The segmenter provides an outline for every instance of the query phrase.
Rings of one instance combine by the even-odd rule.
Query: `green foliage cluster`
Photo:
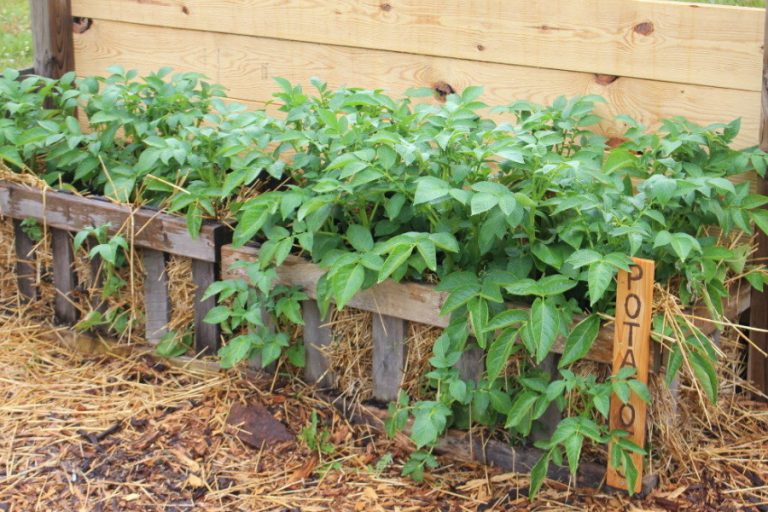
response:
[[[46,181],[136,204],[148,204],[186,213],[191,232],[197,233],[204,217],[235,220],[234,244],[260,243],[260,261],[244,265],[246,277],[215,283],[206,294],[220,299],[207,318],[232,336],[220,355],[225,368],[258,354],[266,367],[285,352],[294,364],[302,365],[302,351],[281,328],[302,322],[298,303],[307,297],[297,290],[276,285],[276,268],[291,254],[301,254],[327,270],[316,286],[321,308],[343,307],[360,291],[388,279],[432,282],[448,294],[441,311],[452,319],[433,347],[430,371],[422,377],[433,392],[429,400],[416,401],[404,394],[390,406],[389,430],[394,433],[413,417],[411,436],[418,449],[405,471],[417,478],[435,463],[430,451],[446,428],[477,423],[506,430],[513,439],[525,440],[549,407],[564,409],[568,395],[581,406],[558,426],[550,440],[538,443],[545,455],[533,471],[533,491],[539,487],[549,462],[566,463],[575,473],[584,443],[614,442],[611,457],[631,481],[637,473],[628,454],[644,450],[626,439],[626,433],[605,427],[611,393],[627,403],[632,393],[648,401],[648,391],[628,367],[606,383],[577,375],[569,368],[587,354],[599,333],[601,314],[613,314],[616,271],[629,268],[631,255],[656,260],[656,280],[675,289],[683,305],[704,304],[715,317],[722,314],[730,276],[745,275],[752,285],[761,289],[766,273],[748,262],[753,225],[768,231],[767,197],[750,193],[748,182],[734,180],[754,170],[764,175],[768,158],[756,149],[737,151],[729,147],[740,127],[738,122],[700,127],[680,118],[665,120],[656,134],[626,116],[625,140],[615,148],[591,128],[601,120],[593,111],[601,97],[558,98],[550,107],[522,101],[493,109],[495,118],[482,116],[481,87],[470,87],[438,104],[412,100],[433,91],[416,89],[397,101],[379,91],[330,88],[316,80],[314,95],[279,78],[280,117],[249,111],[221,99],[222,90],[193,74],[169,75],[166,69],[137,81],[134,73],[116,69],[109,78],[47,80],[34,77],[19,82],[9,70],[0,82],[0,158],[17,170],[35,172]],[[654,319],[655,333],[676,340],[668,364],[670,376],[687,360],[710,398],[716,400],[715,351],[706,335],[680,318],[671,323],[662,316]],[[464,351],[476,345],[485,351],[485,372],[478,381],[464,381],[455,366]],[[554,375],[539,369],[560,336],[566,347]],[[73,114],[76,106],[87,116],[90,130],[83,132]],[[41,108],[47,98],[53,108]]]

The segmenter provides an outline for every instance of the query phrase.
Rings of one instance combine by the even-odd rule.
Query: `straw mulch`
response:
[[[391,441],[372,428],[349,424],[332,405],[316,398],[299,382],[246,379],[236,372],[201,372],[199,363],[180,368],[155,358],[139,346],[117,347],[108,353],[89,339],[33,321],[30,312],[9,303],[0,317],[0,428],[6,434],[0,438],[0,510],[344,510],[733,510],[768,502],[766,447],[768,443],[768,409],[737,396],[725,397],[719,408],[711,410],[708,425],[692,417],[686,402],[680,402],[686,413],[676,430],[685,444],[662,486],[640,501],[550,482],[533,504],[526,497],[527,477],[445,458],[423,485],[398,476],[410,448],[402,437]],[[241,443],[226,420],[231,405],[238,402],[262,404],[295,435],[308,425],[312,409],[318,411],[321,430],[328,431],[332,454],[312,453],[301,439],[255,449]]]

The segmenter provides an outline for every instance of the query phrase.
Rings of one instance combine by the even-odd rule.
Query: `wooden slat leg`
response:
[[[21,220],[15,219],[13,221],[15,239],[16,265],[17,284],[19,292],[23,297],[29,300],[33,300],[37,298],[37,289],[35,285],[35,270],[34,261],[35,257],[33,251],[35,243],[22,229]]]
[[[67,231],[51,228],[53,259],[53,277],[56,293],[54,307],[56,318],[59,322],[70,324],[76,323],[78,319],[78,311],[74,303],[73,293],[77,284],[74,266],[74,254],[71,236]]]
[[[170,319],[171,308],[168,290],[168,283],[165,264],[166,260],[166,253],[150,249],[144,249],[142,253],[143,263],[146,274],[144,284],[145,317],[146,321],[145,334],[147,341],[156,345],[168,331],[167,325]]]
[[[202,297],[207,289],[216,279],[216,265],[213,263],[192,259],[192,273],[193,281],[196,286],[195,299],[195,313],[194,317],[195,339],[195,351],[200,352],[205,351],[205,354],[212,355],[217,353],[220,330],[218,325],[209,324],[203,321],[206,315],[212,308],[216,306],[216,301],[215,297],[211,297],[203,301]]]
[[[484,367],[484,361],[485,351],[474,343],[473,339],[471,339],[455,366],[459,371],[460,378],[467,381],[479,381],[482,376]]]
[[[534,427],[531,433],[531,441],[547,440],[550,439],[561,419],[561,414],[555,403],[551,403],[543,415],[534,423]],[[541,363],[538,368],[548,373],[551,377],[557,374],[557,367],[559,356],[550,353]]]
[[[276,367],[276,363],[272,363],[266,367],[262,367],[262,359],[260,354],[256,354],[249,360],[249,366],[254,369],[264,371],[268,373],[273,373]],[[266,329],[271,332],[275,332],[275,321],[265,308],[261,308],[261,312],[262,320]]]
[[[407,321],[394,317],[374,313],[372,326],[373,346],[373,393],[375,398],[385,401],[396,401],[404,375],[405,359],[405,340],[407,333]]]
[[[302,301],[302,313],[304,321],[304,339],[306,354],[305,379],[310,384],[318,383],[323,387],[333,387],[335,379],[330,369],[329,361],[319,348],[330,345],[332,338],[331,328],[323,325],[330,316],[330,310],[327,318],[321,318],[319,308],[315,300]]]

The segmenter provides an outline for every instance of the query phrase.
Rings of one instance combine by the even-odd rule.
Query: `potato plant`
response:
[[[592,127],[601,120],[593,111],[601,97],[558,98],[550,107],[521,101],[495,109],[489,118],[478,86],[447,96],[444,103],[417,103],[412,98],[432,94],[431,90],[414,90],[398,101],[376,90],[332,89],[314,79],[314,94],[278,78],[281,115],[274,117],[222,101],[223,91],[195,74],[170,75],[166,69],[137,81],[134,73],[115,68],[110,78],[17,79],[9,70],[0,82],[0,157],[15,170],[35,173],[52,183],[137,204],[151,204],[186,213],[191,233],[197,232],[204,216],[235,222],[234,244],[260,243],[260,262],[247,266],[247,278],[217,282],[207,292],[221,302],[206,318],[232,336],[220,352],[225,368],[258,354],[265,366],[284,353],[301,365],[300,349],[281,328],[300,323],[301,291],[273,285],[275,270],[291,253],[305,256],[326,270],[317,287],[321,309],[343,308],[359,291],[388,279],[429,282],[448,294],[441,312],[452,320],[432,348],[431,369],[422,377],[433,392],[429,400],[417,401],[403,393],[390,407],[389,431],[398,431],[413,417],[411,436],[418,450],[404,470],[417,479],[436,463],[430,451],[446,428],[476,423],[505,430],[520,443],[539,427],[537,420],[553,405],[563,410],[568,396],[578,396],[576,412],[561,421],[548,441],[538,443],[545,453],[532,472],[532,492],[541,485],[549,462],[566,463],[575,474],[584,443],[616,442],[610,457],[632,483],[637,474],[628,453],[644,450],[605,426],[611,393],[626,403],[632,392],[647,401],[648,389],[626,368],[607,382],[576,375],[570,367],[586,355],[598,335],[601,315],[612,315],[617,270],[628,269],[631,255],[656,260],[656,280],[674,290],[682,305],[705,305],[716,318],[722,315],[730,278],[744,275],[754,287],[763,288],[766,271],[748,261],[753,226],[768,231],[767,197],[750,193],[749,183],[737,180],[753,170],[763,176],[768,158],[756,149],[737,151],[730,147],[740,123],[698,126],[680,118],[666,120],[655,134],[625,116],[625,140],[613,148]],[[674,341],[667,368],[672,377],[686,360],[704,392],[714,401],[717,397],[716,352],[709,339],[683,318],[654,317],[655,336]],[[485,371],[478,381],[463,380],[455,367],[465,350],[475,346],[485,351]],[[554,374],[540,370],[559,337],[567,341]],[[73,113],[76,106],[86,115],[90,129],[83,132]],[[277,326],[265,325],[264,312],[278,318]],[[527,308],[508,308],[508,302],[527,303]],[[55,104],[41,108],[49,96]]]

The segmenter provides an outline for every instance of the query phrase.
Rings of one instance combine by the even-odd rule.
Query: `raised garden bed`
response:
[[[0,214],[14,219],[17,253],[19,260],[17,271],[20,291],[29,297],[34,297],[35,292],[28,260],[34,256],[31,252],[35,244],[18,226],[23,219],[34,219],[50,229],[52,237],[54,283],[57,292],[55,306],[57,320],[71,324],[77,321],[78,312],[70,297],[77,283],[72,269],[74,257],[70,235],[86,228],[110,224],[110,234],[120,232],[136,247],[141,248],[146,274],[145,300],[146,306],[146,334],[149,341],[156,342],[163,336],[170,313],[165,265],[166,254],[192,258],[192,279],[197,286],[195,306],[195,346],[198,351],[206,350],[214,354],[218,344],[218,327],[201,321],[216,302],[212,299],[201,300],[206,288],[218,278],[221,245],[229,239],[230,231],[225,225],[211,222],[204,222],[198,237],[192,237],[183,218],[149,208],[134,208],[97,197],[85,197],[51,189],[44,190],[0,180]]]

